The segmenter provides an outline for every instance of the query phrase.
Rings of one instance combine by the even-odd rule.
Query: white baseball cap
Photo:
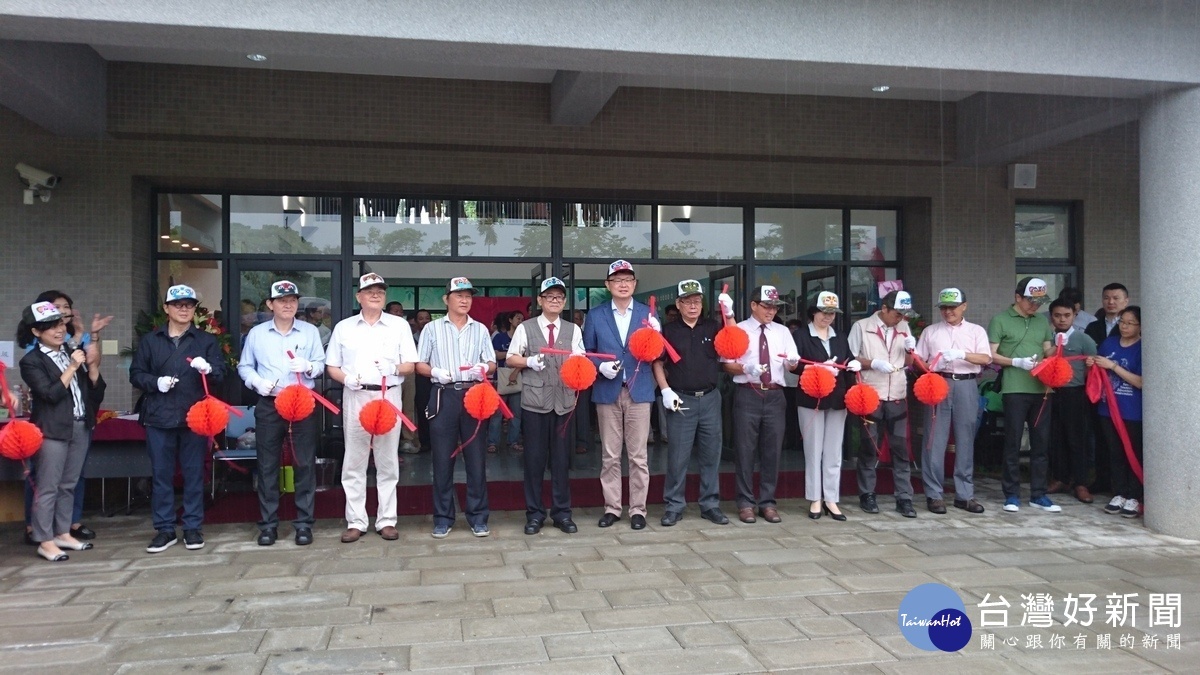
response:
[[[189,286],[180,284],[172,286],[167,289],[163,303],[170,303],[178,301],[189,301],[199,302],[198,296],[194,289]]]
[[[703,287],[699,281],[692,279],[687,279],[679,282],[677,286],[677,299],[681,299],[695,295],[703,295]]]
[[[540,286],[539,295],[543,295],[549,290],[555,288],[561,288],[566,293],[566,284],[560,278],[551,276],[543,281]]]
[[[458,291],[468,291],[473,295],[477,292],[473,285],[467,277],[455,277],[450,280],[447,285],[447,293],[452,293]]]
[[[823,291],[819,293],[816,302],[816,306],[821,312],[836,313],[842,313],[840,306],[840,301],[837,294],[829,291]]]
[[[1016,293],[1028,299],[1036,304],[1041,305],[1050,301],[1048,294],[1048,286],[1046,281],[1040,278],[1034,277],[1025,277],[1017,284]]]
[[[606,278],[610,277],[619,272],[625,271],[636,277],[632,264],[625,260],[619,259],[610,264]]]
[[[293,282],[286,280],[280,280],[271,285],[270,299],[274,300],[286,296],[293,295],[299,298],[300,294],[297,286]]]
[[[957,288],[951,287],[943,289],[939,292],[937,305],[940,307],[956,307],[966,302],[965,297],[961,290]]]
[[[373,286],[382,286],[384,289],[388,287],[386,280],[381,276],[373,272],[370,272],[360,276],[358,287],[360,291]]]
[[[61,312],[53,303],[44,301],[32,304],[24,310],[23,317],[27,325],[47,322],[58,321],[63,318]]]

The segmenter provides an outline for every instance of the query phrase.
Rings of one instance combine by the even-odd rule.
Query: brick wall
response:
[[[1005,168],[946,167],[954,155],[954,105],[926,102],[622,88],[588,128],[549,125],[549,87],[535,84],[433,80],[115,63],[109,66],[109,139],[60,140],[0,107],[0,168],[23,161],[65,176],[50,203],[23,207],[15,175],[0,193],[0,232],[4,232],[0,305],[12,331],[22,305],[44,288],[59,287],[75,297],[79,310],[115,313],[109,337],[130,344],[134,315],[149,302],[149,197],[152,186],[197,189],[353,190],[403,192],[432,188],[455,193],[505,193],[520,197],[575,193],[606,196],[671,194],[701,201],[752,199],[876,199],[904,205],[907,230],[904,265],[919,311],[930,314],[932,293],[946,285],[960,285],[972,300],[970,319],[983,323],[1012,300],[1013,206],[1018,199],[1081,201],[1085,224],[1081,257],[1089,306],[1096,305],[1102,284],[1121,279],[1137,299],[1137,127],[1130,125],[1074,141],[1021,160],[1039,164],[1038,189],[1010,192]],[[118,359],[108,358],[103,369],[111,384],[108,405],[127,408],[133,400]]]

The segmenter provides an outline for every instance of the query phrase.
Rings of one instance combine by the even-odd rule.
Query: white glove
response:
[[[944,362],[948,362],[956,360],[964,360],[966,357],[966,353],[964,350],[954,349],[941,350],[941,357]]]
[[[873,359],[871,362],[871,369],[881,373],[890,374],[896,372],[896,367],[889,362],[883,359]]]
[[[482,382],[487,378],[488,368],[488,363],[478,363],[467,371],[467,375],[468,379]]]
[[[853,372],[860,372],[862,367],[861,362],[857,360],[852,359],[847,362],[846,366],[848,371]]]
[[[299,357],[293,357],[289,359],[289,371],[295,373],[302,373],[306,374],[310,372],[312,364],[306,359]]]
[[[837,359],[835,358],[831,358],[826,361],[820,366],[829,372],[836,377],[838,374],[838,369],[832,365],[825,365],[828,364],[832,364],[836,363]]]
[[[906,335],[904,338],[904,344],[905,350],[910,352],[915,350],[917,342],[916,338],[910,335]]]
[[[761,364],[743,364],[743,373],[753,380],[756,380],[760,378],[762,374],[768,370],[769,366]]]
[[[541,372],[546,366],[544,356],[545,355],[539,354],[526,358],[526,367],[527,367],[536,372]]]
[[[1065,346],[1067,340],[1066,333],[1058,333],[1055,337],[1055,344],[1058,346]]]
[[[202,357],[195,357],[190,361],[190,366],[202,374],[206,375],[212,372],[212,366]]]
[[[356,378],[347,377],[343,384],[344,388],[353,391],[358,391],[363,389],[362,383]]]
[[[793,370],[800,364],[800,359],[797,355],[796,357],[787,358],[785,361],[788,370]]]
[[[1033,369],[1037,364],[1037,356],[1012,359],[1012,366],[1028,371]]]
[[[598,371],[607,378],[611,380],[616,378],[621,368],[621,362],[613,360],[601,363],[598,367]]]
[[[169,376],[162,376],[157,379],[157,388],[162,393],[166,393],[176,384],[177,380],[176,378]]]
[[[259,396],[269,396],[273,391],[275,384],[261,377],[257,377],[251,382],[251,387]]]
[[[672,412],[677,412],[682,406],[682,398],[670,388],[662,389],[662,396],[663,404],[667,411]]]
[[[657,332],[661,333],[662,329],[661,324],[657,318],[653,316],[650,316],[647,321],[648,325]]]
[[[396,370],[395,365],[388,361],[376,361],[374,365],[380,377],[383,378],[396,375]]]
[[[728,317],[734,317],[734,307],[733,300],[727,293],[721,293],[718,297],[718,303],[721,309],[723,316]]]
[[[439,368],[431,368],[431,379],[436,383],[445,385],[451,383],[453,380],[451,373],[447,370]]]

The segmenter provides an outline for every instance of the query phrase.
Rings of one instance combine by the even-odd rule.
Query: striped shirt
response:
[[[421,331],[418,352],[418,361],[427,364],[432,368],[444,369],[450,373],[454,381],[471,381],[466,376],[466,371],[460,370],[461,366],[473,366],[479,363],[492,363],[496,361],[495,351],[485,326],[469,317],[461,330],[451,322],[447,316],[431,322]]]
[[[73,399],[73,413],[76,419],[81,419],[86,416],[86,408],[82,396],[82,392],[77,380],[78,375],[70,379],[70,389]],[[66,350],[66,344],[58,350],[52,350],[43,345],[39,345],[42,352],[49,356],[64,374],[70,366],[71,359]]]

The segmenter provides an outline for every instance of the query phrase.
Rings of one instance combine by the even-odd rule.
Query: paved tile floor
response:
[[[926,673],[942,665],[963,672],[1050,672],[1073,666],[1091,672],[1193,672],[1200,653],[1200,543],[1154,534],[1140,524],[1064,498],[1062,515],[1045,514],[1024,506],[1019,514],[1001,513],[994,481],[983,481],[980,495],[989,512],[977,517],[955,510],[938,517],[921,508],[915,521],[890,512],[891,498],[881,498],[882,515],[863,515],[853,497],[845,502],[848,523],[806,519],[807,502],[782,502],[783,523],[715,526],[699,518],[693,506],[675,528],[661,528],[654,507],[647,530],[633,533],[626,519],[606,531],[596,527],[597,509],[576,513],[581,532],[569,536],[549,527],[535,537],[522,534],[523,513],[494,513],[491,538],[476,539],[460,524],[446,540],[431,539],[428,518],[401,519],[401,541],[388,543],[371,534],[353,545],[339,544],[340,522],[321,521],[314,546],[297,548],[287,526],[278,545],[258,548],[253,524],[210,526],[201,552],[177,546],[155,556],[143,551],[152,534],[144,514],[92,522],[101,535],[93,551],[74,553],[68,563],[46,564],[20,543],[0,545],[0,671],[33,671],[47,665],[85,673],[192,672],[250,673],[434,671],[438,672],[703,673],[777,672],[809,668],[840,672]],[[976,627],[971,643],[959,653],[924,652],[908,644],[897,625],[898,604],[910,588],[929,581],[947,584],[960,594]],[[1150,593],[1181,593],[1179,627],[1148,627]],[[1021,594],[1048,593],[1055,602],[1050,629],[1021,625]],[[1136,629],[1105,626],[1105,595],[1137,594]],[[1066,594],[1097,594],[1095,620],[1089,628],[1063,627]],[[979,601],[1003,596],[1011,605],[1008,628],[980,628]],[[12,525],[1,533],[6,543],[20,539]],[[1103,634],[1111,634],[1111,650],[1096,647]],[[985,633],[994,636],[994,649],[982,648]],[[1167,647],[1171,634],[1179,636],[1179,649]]]

